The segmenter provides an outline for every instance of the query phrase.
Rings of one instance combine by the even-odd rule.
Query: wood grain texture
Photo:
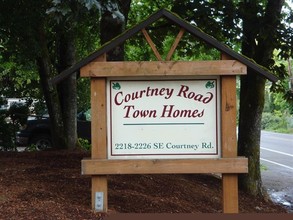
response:
[[[145,38],[150,46],[156,57],[159,61],[162,61],[162,58],[157,49],[151,38],[145,29],[144,27],[142,30],[142,32]]]
[[[221,132],[222,158],[230,158],[237,157],[237,148],[236,125],[236,76],[222,76],[221,79]],[[222,174],[223,199],[223,213],[239,213],[238,182],[238,175],[236,171],[235,174]],[[228,60],[231,58],[225,54],[222,54],[222,60]]]
[[[151,62],[147,61],[133,62],[92,62],[81,68],[81,76],[86,77],[116,77],[137,76],[181,76],[204,75],[242,75],[247,73],[246,66],[238,61],[234,60],[218,60],[214,61],[157,61]]]
[[[247,158],[238,158],[212,159],[160,159],[128,160],[118,160],[88,159],[82,159],[82,175],[92,175],[97,174],[101,175],[108,174],[112,175],[119,174],[158,174],[193,173],[247,173],[248,170],[247,165]]]
[[[92,146],[91,151],[91,159],[106,159],[107,155],[106,140],[107,129],[106,120],[106,78],[92,78],[91,81],[91,142]],[[108,197],[107,176],[97,175],[92,177],[91,182],[92,188],[91,192],[92,196],[92,208],[95,212],[95,192],[103,192],[104,197],[103,200],[103,212],[107,212],[108,208]],[[106,56],[105,54],[97,58],[96,62],[101,62],[106,61]]]
[[[177,36],[174,41],[173,45],[171,46],[170,50],[167,55],[166,60],[166,61],[170,61],[172,56],[174,53],[181,39],[185,32],[185,29],[183,28],[181,28]]]

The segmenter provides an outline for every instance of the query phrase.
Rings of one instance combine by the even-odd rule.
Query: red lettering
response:
[[[161,116],[163,118],[179,118],[177,117],[184,118],[192,118],[201,117],[204,115],[204,111],[203,109],[200,113],[198,109],[191,110],[179,109],[174,109],[174,105],[164,105],[163,108]]]
[[[123,108],[126,109],[126,113],[124,117],[125,118],[129,118],[130,109],[132,109],[130,108],[134,109],[134,106],[133,105],[129,106],[127,105]]]
[[[209,92],[206,93],[206,96],[205,96],[202,94],[196,94],[195,92],[191,91],[189,91],[189,87],[185,85],[181,85],[180,91],[178,92],[177,96],[178,96],[189,99],[193,99],[195,101],[201,102],[205,104],[209,103],[213,98],[213,93]]]
[[[121,105],[123,102],[123,92],[119,92],[115,95],[114,102],[116,105]],[[118,98],[118,95],[121,95],[122,97],[122,98],[119,102]]]
[[[208,103],[213,99],[213,93],[210,92],[206,93],[210,95],[210,97],[206,97],[203,99],[203,103],[207,104]]]
[[[187,94],[186,93],[189,89],[189,87],[184,85],[181,85],[181,88],[177,96],[181,96],[180,97],[182,96],[186,98],[187,98]]]
[[[155,110],[136,110],[134,106],[132,105],[127,105],[123,108],[127,110],[126,111],[124,118],[131,118],[129,117],[138,118],[138,117],[145,118],[156,118],[157,116],[157,111]]]
[[[172,112],[174,105],[164,105],[161,117],[169,117],[167,118],[171,117]],[[169,114],[167,116],[164,114]]]

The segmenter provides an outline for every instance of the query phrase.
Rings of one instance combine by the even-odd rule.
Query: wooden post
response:
[[[222,158],[237,158],[237,148],[236,125],[236,76],[222,76],[221,79],[221,130],[222,134],[221,138],[222,146]],[[223,213],[238,213],[238,174],[222,174],[223,201]],[[222,54],[222,60],[228,60],[229,58],[226,54]]]
[[[91,78],[91,116],[92,114],[91,123],[91,138],[92,142],[91,157],[93,159],[106,159],[107,157],[106,134],[107,130],[106,119],[106,78]],[[108,207],[107,194],[107,175],[93,175],[92,178],[92,209],[99,212],[107,212]],[[96,59],[96,61],[106,61],[106,55],[104,54]]]

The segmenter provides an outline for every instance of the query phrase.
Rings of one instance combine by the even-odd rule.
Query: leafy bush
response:
[[[270,112],[264,112],[262,116],[262,121],[261,128],[264,130],[274,131],[277,132],[288,133],[292,132],[293,128],[290,124],[290,118],[288,115],[284,114],[285,115],[280,114],[280,112],[268,113]]]
[[[32,152],[38,151],[37,146],[34,144],[29,145],[28,147],[26,147],[25,151]]]
[[[91,145],[89,141],[87,139],[79,138],[78,137],[78,142],[81,148],[82,149],[88,151],[91,149]]]

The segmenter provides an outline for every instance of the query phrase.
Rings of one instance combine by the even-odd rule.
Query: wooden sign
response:
[[[252,74],[259,74],[275,83],[279,79],[268,71],[200,30],[167,10],[163,9],[155,13],[139,24],[121,34],[81,61],[55,77],[51,82],[55,84],[77,72],[83,77],[91,77],[91,103],[92,115],[91,128],[92,138],[91,159],[82,159],[82,175],[92,175],[92,209],[99,212],[108,212],[108,196],[107,175],[130,174],[222,173],[223,213],[238,213],[238,173],[248,173],[248,159],[237,155],[236,114],[236,75],[245,75],[248,67],[252,70]],[[142,33],[158,61],[133,61],[107,62],[106,54],[140,32]],[[183,61],[185,59],[170,61],[185,32],[221,52],[221,60]],[[169,23],[180,29],[165,59],[161,55],[157,49],[147,28],[161,18],[167,19]]]
[[[220,86],[219,77],[215,76],[207,77],[195,77],[188,79],[173,79],[163,80],[155,79],[151,80],[133,79],[108,79],[107,84],[107,95],[108,111],[111,115],[108,118],[108,159],[114,159],[173,158],[220,158],[219,121],[220,116],[219,103],[219,96]]]
[[[95,64],[104,62],[105,56],[101,56],[96,61],[81,69],[81,75],[91,77],[92,134],[92,152],[91,159],[82,159],[82,175],[92,175],[92,206],[95,211],[102,212],[107,212],[108,207],[107,186],[107,175],[124,174],[158,174],[181,173],[222,173],[223,191],[223,212],[228,213],[238,212],[238,192],[237,173],[247,173],[248,167],[247,158],[237,157],[236,138],[236,78],[235,73],[245,74],[244,67],[235,72],[235,66],[239,66],[237,61],[216,61],[219,65],[213,65],[215,61],[197,62],[188,62],[188,66],[198,66],[182,72],[177,76],[179,62],[134,62],[127,70],[120,68],[121,62],[107,62],[108,66]],[[210,74],[192,75],[193,71],[208,69],[212,66],[214,70]],[[224,65],[227,70],[225,75],[221,70]],[[148,68],[137,68],[138,64]],[[151,66],[154,71],[148,71]]]

